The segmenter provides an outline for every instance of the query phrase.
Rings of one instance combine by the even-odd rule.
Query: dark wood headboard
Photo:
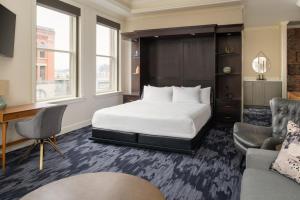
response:
[[[212,87],[213,90],[215,86],[215,39],[213,34],[205,34],[207,35],[195,36],[190,36],[192,35],[176,38],[172,37],[154,38],[141,38],[140,43],[141,57],[140,55],[142,69],[141,72],[141,92],[144,85],[150,85],[162,87],[163,86],[183,86],[187,87],[200,85],[203,87]]]

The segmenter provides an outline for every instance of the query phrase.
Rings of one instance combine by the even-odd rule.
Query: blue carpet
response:
[[[29,192],[39,187],[56,180],[66,177],[83,173],[109,171],[112,172],[122,172],[138,176],[150,181],[160,189],[165,195],[167,200],[239,200],[241,178],[242,174],[240,168],[241,154],[236,151],[234,147],[231,131],[212,129],[204,139],[203,143],[195,156],[151,150],[141,149],[123,146],[118,146],[94,143],[88,139],[91,135],[91,127],[86,127],[64,135],[58,138],[58,145],[65,155],[65,159],[61,158],[58,154],[50,149],[46,149],[45,154],[45,168],[42,172],[38,170],[38,165],[39,153],[36,149],[27,160],[20,164],[18,162],[20,155],[27,149],[23,149],[8,153],[8,163],[6,176],[0,175],[0,200],[11,200],[18,199]]]
[[[271,126],[272,122],[272,115],[270,107],[265,107],[257,108],[253,107],[249,107],[244,109],[244,117],[243,115],[244,122],[253,124],[263,126]]]

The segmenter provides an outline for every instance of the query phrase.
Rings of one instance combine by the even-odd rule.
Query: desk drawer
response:
[[[14,113],[4,114],[3,117],[3,121],[9,121],[19,119],[21,119],[34,116],[39,110],[39,109],[35,110],[31,110],[18,112]]]

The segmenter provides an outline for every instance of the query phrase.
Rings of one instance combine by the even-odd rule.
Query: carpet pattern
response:
[[[27,149],[23,149],[8,153],[8,158],[7,175],[0,175],[0,196],[2,200],[11,200],[18,199],[29,192],[39,187],[56,180],[66,177],[83,173],[107,171],[114,172],[120,172],[138,176],[150,181],[160,189],[168,200],[225,200],[230,199],[235,200],[239,199],[241,175],[242,175],[239,167],[241,156],[235,149],[230,131],[211,130],[195,156],[142,149],[123,146],[118,146],[95,143],[88,139],[91,135],[91,127],[87,127],[72,132],[59,137],[58,144],[66,156],[65,160],[49,148],[45,152],[45,168],[41,173],[38,169],[38,163],[39,153],[37,149],[29,158],[29,159],[18,165],[19,156]]]
[[[260,108],[250,107],[244,109],[244,117],[243,115],[244,122],[253,124],[263,126],[271,126],[272,122],[272,115],[270,107],[262,107]]]

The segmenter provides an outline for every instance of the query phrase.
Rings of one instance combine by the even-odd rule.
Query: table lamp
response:
[[[8,85],[9,81],[7,80],[0,80],[0,110],[5,108],[6,106],[6,104],[2,97],[3,96],[7,94],[8,94]]]

